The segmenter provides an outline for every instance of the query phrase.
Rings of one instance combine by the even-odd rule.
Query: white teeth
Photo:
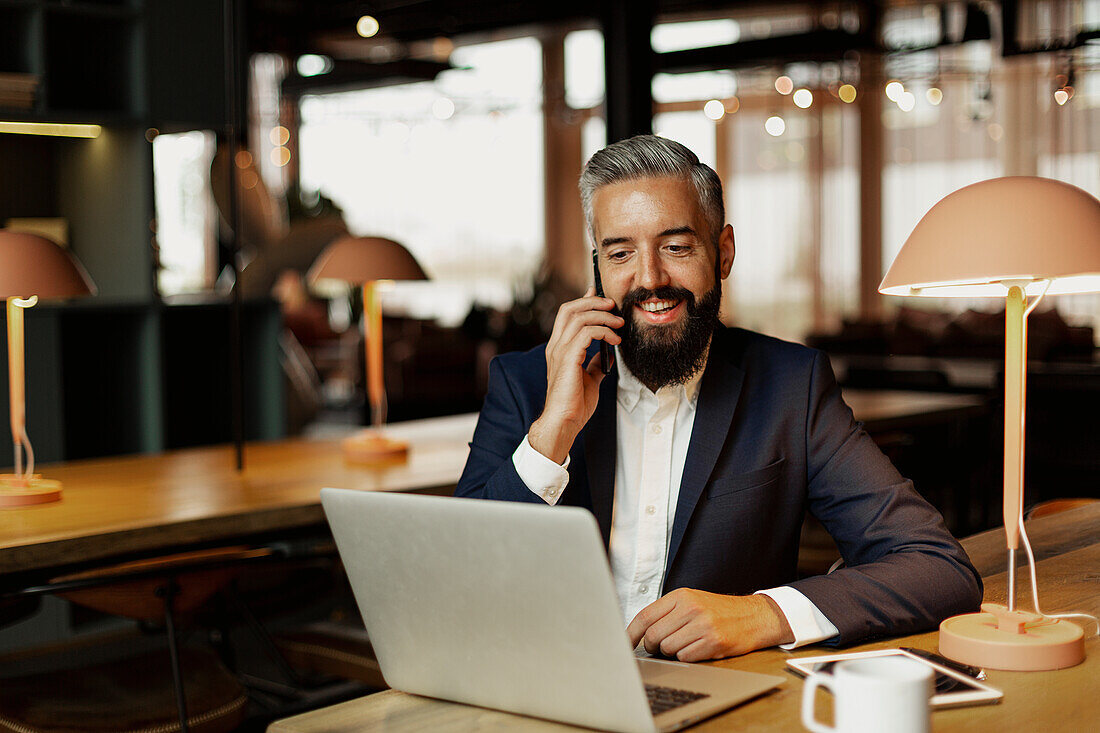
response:
[[[676,303],[676,301],[658,301],[654,302],[644,302],[640,304],[640,307],[647,312],[654,312],[661,311],[672,308]]]

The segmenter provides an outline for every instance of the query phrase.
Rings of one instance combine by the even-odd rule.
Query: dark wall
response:
[[[27,135],[6,135],[0,135],[0,227],[8,219],[14,217],[51,217],[57,215],[57,192],[54,174],[56,139]]]

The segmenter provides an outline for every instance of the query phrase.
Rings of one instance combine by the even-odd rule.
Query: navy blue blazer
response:
[[[932,628],[949,615],[976,610],[982,598],[982,581],[962,548],[945,527],[941,515],[914,490],[880,451],[845,404],[826,356],[815,350],[741,329],[720,329],[715,333],[701,382],[696,415],[683,472],[669,548],[663,593],[681,587],[738,595],[785,584],[801,591],[839,629],[839,635],[825,643],[845,644],[880,635],[905,634]],[[470,455],[455,493],[459,496],[543,503],[518,477],[511,456],[543,409],[546,391],[545,346],[528,352],[505,354],[491,361],[488,391],[472,441]],[[589,508],[597,519],[606,547],[610,533],[615,476],[617,371],[602,380],[598,407],[570,451],[569,482],[559,502]],[[847,566],[828,575],[797,579],[796,569],[801,524],[807,509],[824,524],[838,545]]]

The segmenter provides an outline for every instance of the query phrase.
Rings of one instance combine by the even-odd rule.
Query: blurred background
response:
[[[359,290],[312,287],[304,276],[327,245],[347,234],[391,238],[411,251],[429,279],[388,284],[382,293],[385,376],[390,421],[476,412],[485,394],[488,363],[495,355],[544,342],[559,304],[581,294],[591,281],[589,249],[576,187],[582,165],[599,147],[632,134],[655,132],[686,144],[721,175],[738,254],[724,292],[723,321],[827,350],[844,390],[877,442],[961,536],[999,524],[992,502],[1001,486],[1004,317],[996,301],[881,297],[876,287],[914,225],[940,198],[967,184],[1003,175],[1057,178],[1100,196],[1100,0],[769,2],[702,0],[375,0],[0,0],[0,227],[43,234],[75,252],[98,286],[98,296],[68,303],[43,303],[27,312],[27,426],[40,464],[228,443],[339,436],[368,421]],[[1056,497],[1100,497],[1098,295],[1051,297],[1030,318],[1027,472],[1029,504]],[[55,605],[24,625],[6,629],[0,648],[19,647],[101,627],[101,615]],[[799,572],[821,572],[836,555],[811,518],[804,533]],[[280,578],[254,604],[284,611],[288,595],[309,596],[314,581]],[[870,409],[882,396],[906,406],[893,417]],[[270,706],[253,728],[287,711]],[[11,444],[5,420],[0,445]]]
[[[235,281],[242,299],[244,433],[252,439],[321,433],[365,420],[358,293],[311,290],[301,277],[325,245],[344,232],[393,238],[414,254],[431,280],[391,285],[383,295],[390,420],[477,410],[484,392],[488,359],[544,340],[558,304],[581,293],[591,277],[575,180],[585,159],[610,140],[648,130],[684,142],[721,174],[739,251],[722,308],[726,322],[827,348],[843,379],[893,386],[997,391],[1001,322],[981,301],[883,299],[875,287],[912,227],[935,201],[965,184],[1000,175],[1042,175],[1100,193],[1100,1],[834,3],[390,1],[367,3],[270,0],[184,2],[0,0],[0,117],[0,223],[60,238],[83,260],[100,289],[98,298],[29,312],[50,326],[30,328],[30,423],[43,461],[158,450],[227,441],[232,435],[230,293]],[[1091,374],[1100,300],[1092,295],[1060,298],[1033,320],[1033,359]],[[234,141],[240,232],[232,236],[226,148]],[[52,123],[51,134],[11,134],[25,122]],[[95,136],[76,138],[68,123],[95,125]],[[93,430],[107,414],[114,429]]]

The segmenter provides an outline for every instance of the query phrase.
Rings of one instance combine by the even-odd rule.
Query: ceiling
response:
[[[426,41],[437,38],[485,34],[510,29],[564,23],[593,26],[614,0],[435,0],[373,0],[369,2],[349,2],[345,0],[248,0],[247,21],[250,48],[254,51],[273,51],[293,55],[330,51],[335,47],[353,55],[357,46],[368,50],[372,44],[356,36],[355,23],[364,14],[374,15],[383,31],[373,43]],[[743,11],[756,7],[802,4],[809,8],[818,4],[788,0],[766,3],[756,0],[653,0],[657,16],[717,15],[734,10]],[[632,9],[640,6],[640,0],[615,0]]]

